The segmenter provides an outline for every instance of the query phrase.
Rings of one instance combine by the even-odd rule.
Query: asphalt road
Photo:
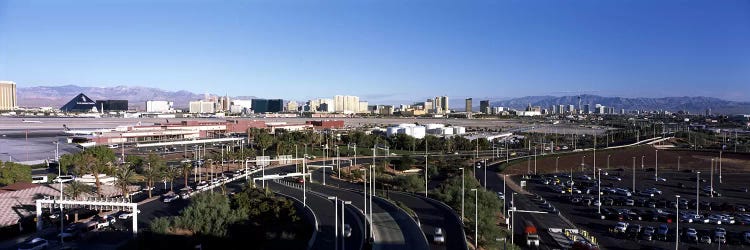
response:
[[[546,230],[549,228],[567,228],[566,224],[559,216],[550,214],[540,214],[516,213],[516,218],[512,221],[515,225],[512,239],[507,239],[519,246],[525,246],[524,229],[524,221],[532,222],[537,227],[540,238],[540,245],[539,249],[556,249],[560,247]],[[521,194],[513,195],[513,191],[509,188],[505,188],[505,204],[509,210],[512,200],[515,207],[519,210],[525,210],[540,211],[539,202]],[[490,165],[487,170],[486,183],[487,188],[495,192],[504,192],[503,188],[505,184],[504,180],[497,173],[497,169],[498,165]],[[484,167],[477,169],[476,176],[480,183],[484,184]]]
[[[374,235],[373,249],[429,249],[427,243],[423,237],[423,233],[413,220],[406,214],[398,208],[375,198],[373,199],[372,216]],[[354,206],[361,210],[364,210],[364,197],[362,193],[334,187],[326,180],[327,186],[321,185],[322,181],[322,170],[313,172],[313,179],[315,183],[307,183],[308,190],[331,196],[336,196],[344,200],[351,201]],[[268,174],[280,173],[284,171],[291,172],[295,169],[292,165],[265,171]],[[414,237],[414,235],[419,235],[419,237]]]

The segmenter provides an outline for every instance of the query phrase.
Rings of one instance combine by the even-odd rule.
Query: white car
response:
[[[497,192],[497,195],[499,199],[504,200],[504,194],[501,192]]]
[[[180,198],[178,195],[174,195],[174,194],[172,195],[168,195],[163,198],[163,202],[168,203],[169,203]]]
[[[443,233],[442,228],[439,228],[439,227],[435,229],[434,237],[433,239],[434,243],[441,244],[443,244],[445,241],[445,237]]]
[[[619,222],[615,225],[614,230],[615,232],[624,233],[625,233],[626,230],[629,224],[625,222]]]
[[[123,219],[124,220],[132,217],[133,215],[133,213],[131,212],[125,212],[123,211],[118,217],[119,219]],[[139,210],[137,210],[137,213],[141,213],[141,211]]]
[[[44,249],[48,248],[49,244],[48,241],[42,238],[34,238],[24,242],[19,245],[18,249],[21,250],[33,250]]]
[[[65,183],[73,181],[76,179],[75,176],[69,175],[62,175],[60,176],[59,176],[54,179],[53,178],[53,182],[58,183]]]

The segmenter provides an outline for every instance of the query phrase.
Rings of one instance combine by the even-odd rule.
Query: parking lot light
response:
[[[676,229],[675,236],[676,234],[675,241],[675,250],[678,250],[679,242],[679,219],[680,221],[679,214],[679,201],[680,195],[675,195],[676,197],[677,206],[676,207]]]
[[[699,189],[700,173],[702,172],[698,171],[696,173],[696,215],[699,214]]]

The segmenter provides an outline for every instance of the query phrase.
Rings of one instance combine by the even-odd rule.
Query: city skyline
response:
[[[526,96],[575,95],[577,91],[593,91],[595,95],[631,97],[707,96],[736,101],[750,101],[750,74],[750,49],[742,43],[750,39],[750,14],[745,11],[750,4],[743,1],[727,1],[718,3],[637,1],[626,4],[589,1],[531,3],[527,2],[465,3],[441,2],[428,5],[418,3],[330,2],[317,4],[253,2],[232,2],[208,5],[197,1],[176,5],[165,3],[57,3],[49,1],[5,1],[0,8],[0,50],[9,52],[0,55],[0,78],[18,83],[18,87],[76,84],[86,86],[154,86],[172,91],[185,90],[197,93],[232,93],[269,98],[304,100],[335,94],[357,95],[371,102],[397,103],[448,94],[455,100],[471,97],[490,100]]]

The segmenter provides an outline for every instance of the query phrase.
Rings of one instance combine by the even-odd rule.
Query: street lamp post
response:
[[[340,174],[341,173],[340,166],[340,157],[339,146],[337,145],[335,146],[336,152],[336,162],[337,168],[338,178],[341,179]]]
[[[470,190],[475,192],[475,221],[474,219],[475,226],[475,230],[474,245],[477,250],[478,248],[478,208],[478,189],[474,188]]]
[[[62,204],[60,204],[60,214],[58,218],[60,219],[60,226],[61,234],[60,238],[61,244],[64,244],[64,239],[62,234],[64,226],[64,218],[65,218]],[[57,162],[58,168],[58,176],[61,176],[61,167],[62,167],[59,160],[59,142],[57,141],[52,142],[54,143],[56,147],[55,154],[55,158]],[[62,203],[63,195],[63,185],[61,180],[60,183],[60,188],[59,186],[60,194],[60,200]],[[123,160],[124,162],[124,157]]]
[[[642,155],[642,156],[641,160],[642,158],[641,163],[642,171],[644,169],[644,165],[645,155]]]
[[[636,161],[636,157],[632,157],[633,161],[632,176],[632,191],[635,192],[635,173]]]
[[[503,215],[506,216],[507,214],[507,204],[506,200],[507,196],[506,189],[506,174],[503,174]]]
[[[711,164],[710,181],[710,197],[714,198],[713,197],[713,182],[714,164],[714,158],[712,158],[711,160]]]
[[[338,249],[338,231],[339,233],[338,224],[338,197],[334,196],[329,196],[328,199],[330,200],[334,200],[334,207],[335,211],[334,216],[335,221],[334,226],[334,235],[335,248],[333,249]],[[343,214],[343,210],[342,208],[342,212]]]
[[[465,182],[464,184],[465,176],[465,171],[463,167],[460,168],[462,171],[462,190],[461,195],[462,193],[461,200],[461,219],[463,222],[464,216],[464,205],[465,187]]]
[[[555,173],[558,173],[559,159],[561,157],[556,157],[556,164]]]
[[[610,159],[611,155],[609,153],[607,156],[607,169],[610,169]]]
[[[676,209],[676,225],[675,244],[675,250],[678,250],[679,242],[679,219],[680,221],[679,212],[679,201],[680,195],[676,195],[676,200],[677,204]]]
[[[655,150],[655,181],[659,182],[658,181],[658,150]]]
[[[723,150],[721,150],[719,156],[718,164],[719,168],[719,182],[721,185],[722,181],[722,154]]]
[[[601,198],[601,169],[599,169],[598,174],[598,189],[597,193],[598,197],[598,203],[599,203],[597,207],[598,207],[598,213],[601,214],[601,207],[602,203]]]
[[[583,155],[585,156],[582,156],[581,168],[581,172],[585,171],[584,170],[585,162],[585,157],[587,156]]]
[[[486,191],[487,189],[487,177],[486,179],[487,174],[487,170],[488,166],[487,167],[486,158],[484,161],[484,177],[483,175],[484,183],[484,187]]]
[[[425,185],[425,197],[427,197],[428,193],[428,154],[428,150],[427,137],[425,137],[425,167],[424,171]]]
[[[699,198],[699,189],[700,173],[702,172],[698,171],[696,173],[696,215],[699,214],[699,203],[700,205]]]

